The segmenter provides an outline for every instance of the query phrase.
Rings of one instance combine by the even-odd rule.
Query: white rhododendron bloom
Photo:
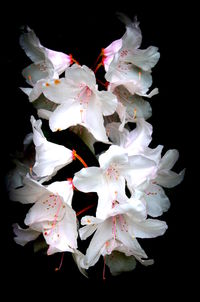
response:
[[[28,91],[25,87],[25,92],[29,92],[30,96],[30,100],[33,101],[41,94],[41,84],[44,82],[41,80],[53,79],[57,79],[61,73],[63,73],[66,69],[73,61],[71,56],[60,52],[51,50],[42,46],[38,38],[33,30],[27,27],[27,32],[22,33],[20,37],[20,45],[24,50],[26,54],[33,62],[33,63],[24,69],[22,73],[26,80],[28,84],[34,87],[34,89],[28,88]]]
[[[60,105],[52,112],[48,112],[49,120],[49,125],[52,131],[68,129],[71,126],[80,125],[84,126],[98,141],[108,142],[104,125],[103,116],[111,115],[115,112],[117,105],[117,99],[111,92],[105,91],[98,91],[98,89],[94,73],[86,66],[81,66],[74,64],[65,71],[65,78],[62,78],[55,83],[55,81],[51,81],[43,85],[43,94],[50,100]],[[47,116],[46,110],[41,109],[39,113],[42,118],[44,113]]]
[[[118,113],[121,123],[120,129],[121,128],[123,129],[124,125],[128,122],[136,122],[138,117],[139,118],[143,118],[146,120],[151,117],[152,113],[152,109],[149,102],[144,100],[142,97],[135,94],[132,95],[123,85],[119,85],[114,89],[113,93],[117,96],[118,104],[116,111]]]
[[[10,198],[15,201],[18,201],[22,203],[34,203],[27,214],[24,222],[29,228],[24,230],[15,224],[14,227],[15,233],[17,237],[15,240],[22,245],[23,245],[32,240],[38,235],[42,233],[48,245],[49,245],[48,254],[52,254],[61,251],[72,251],[77,248],[77,233],[76,216],[74,211],[71,207],[71,205],[73,194],[73,189],[70,182],[66,181],[53,183],[47,186],[45,186],[35,181],[27,176],[24,180],[24,187],[16,189],[10,194]],[[26,237],[24,239],[24,233]]]
[[[56,144],[48,141],[47,140],[44,135],[41,128],[42,124],[41,120],[37,120],[31,115],[31,120],[33,131],[33,141],[35,145],[36,154],[35,159],[35,163],[32,169],[35,174],[39,177],[44,177],[48,176],[48,180],[53,177],[59,169],[60,169],[73,161],[73,152],[67,148],[61,145]]]
[[[160,55],[157,47],[151,46],[146,49],[139,49],[142,41],[142,35],[137,21],[133,22],[127,19],[126,22],[126,31],[121,40],[121,48],[116,52],[114,52],[113,58],[108,67],[106,65],[106,71],[105,77],[107,81],[111,83],[110,88],[112,92],[116,86],[123,85],[133,94],[137,94],[142,96],[146,96],[149,88],[152,84],[151,68],[153,68],[157,63],[159,59]],[[107,65],[109,63],[106,61]],[[157,93],[157,89],[155,92]]]
[[[128,187],[132,190],[142,183],[145,179],[151,178],[154,173],[155,166],[154,162],[146,158],[139,155],[128,157],[127,153],[122,149],[118,146],[112,145],[104,154],[100,155],[99,160],[100,168],[96,167],[83,168],[81,171],[76,173],[73,179],[73,183],[77,189],[83,192],[96,192],[99,196],[96,217],[104,219],[107,215],[107,211],[109,211],[112,206],[112,201],[116,198],[116,194],[120,199],[124,199],[125,193],[125,183],[127,180]]]
[[[32,104],[39,119],[31,115],[30,120],[32,128],[25,137],[21,151],[12,156],[12,168],[7,172],[6,183],[9,199],[28,206],[28,212],[23,216],[24,224],[13,222],[14,241],[21,246],[32,245],[38,254],[45,250],[48,255],[62,253],[62,259],[58,271],[62,266],[64,252],[70,252],[80,272],[86,277],[90,277],[90,269],[103,257],[103,279],[106,279],[106,266],[113,276],[134,270],[137,262],[146,266],[154,264],[154,259],[149,259],[142,247],[142,240],[164,235],[167,229],[167,222],[155,219],[170,209],[170,201],[165,190],[180,184],[184,177],[184,169],[179,173],[172,170],[179,156],[178,150],[170,149],[163,154],[163,145],[152,146],[153,127],[148,120],[152,114],[152,107],[147,99],[158,93],[158,88],[148,91],[153,82],[152,69],[158,62],[160,55],[157,47],[151,46],[141,50],[142,35],[137,19],[133,22],[121,13],[120,17],[126,27],[124,35],[111,43],[105,48],[101,48],[101,52],[92,68],[78,63],[73,57],[62,52],[51,50],[41,45],[33,30],[29,28],[20,36],[20,45],[33,63],[21,72],[31,87],[21,88]],[[98,78],[97,72],[103,64],[105,82]]]
[[[96,231],[86,252],[84,263],[85,267],[93,266],[98,260],[100,256],[110,255],[115,250],[125,253],[126,256],[134,256],[136,259],[145,264],[145,259],[147,256],[143,249],[140,246],[136,238],[151,238],[163,235],[167,228],[166,222],[150,219],[146,219],[146,209],[142,202],[133,200],[131,204],[129,203],[125,204],[113,203],[113,212],[110,217],[104,220],[90,216],[86,216],[82,218],[81,223],[86,226],[80,228],[79,232],[82,239],[85,239],[95,231]],[[150,264],[149,261],[146,263]]]

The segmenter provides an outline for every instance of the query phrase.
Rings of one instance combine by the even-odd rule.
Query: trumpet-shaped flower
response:
[[[50,81],[43,86],[43,92],[46,97],[57,104],[59,104],[54,112],[48,112],[45,110],[39,110],[39,115],[42,117],[49,118],[49,124],[52,131],[63,130],[71,126],[80,125],[84,126],[97,140],[108,143],[108,139],[105,130],[103,117],[114,113],[117,107],[117,99],[111,92],[105,91],[98,91],[94,74],[88,67],[84,66],[81,67],[75,63],[65,71],[65,77],[56,82],[57,81]]]
[[[96,192],[98,195],[98,205],[96,215],[99,218],[105,219],[107,215],[112,207],[112,203],[116,198],[117,195],[119,201],[123,201],[126,197],[125,192],[125,180],[128,186],[131,191],[146,180],[146,179],[151,178],[154,173],[155,163],[148,159],[139,155],[128,157],[127,153],[123,149],[118,146],[112,145],[107,151],[99,156],[100,167],[94,167],[84,168],[80,171],[76,173],[73,179],[73,183],[77,189],[83,192]]]
[[[48,177],[48,180],[55,175],[58,170],[65,166],[73,161],[73,152],[69,149],[61,145],[56,144],[48,141],[47,140],[44,135],[41,128],[42,124],[42,120],[37,120],[31,115],[31,120],[33,131],[33,140],[35,145],[36,153],[35,159],[35,163],[32,169],[35,174],[39,177]]]
[[[71,204],[73,195],[73,189],[70,182],[66,181],[60,182],[55,182],[45,187],[27,176],[24,180],[24,187],[14,190],[10,199],[26,203],[34,203],[27,214],[24,222],[30,228],[26,229],[22,229],[17,225],[14,226],[14,230],[16,237],[15,241],[23,246],[28,242],[34,239],[42,233],[48,245],[49,245],[48,254],[64,251],[68,251],[73,252],[77,247],[77,233],[76,216],[75,211],[71,208]]]
[[[111,83],[110,88],[112,92],[116,86],[123,85],[133,94],[137,94],[145,97],[148,90],[152,83],[151,68],[155,66],[159,59],[160,55],[157,47],[151,46],[144,50],[138,48],[141,46],[142,37],[138,22],[132,22],[126,19],[126,31],[122,38],[122,46],[117,53],[116,51],[113,59],[108,67],[106,67],[107,71],[105,77],[107,81]]]
[[[23,91],[29,95],[29,99],[31,102],[35,100],[39,97],[42,92],[42,85],[44,81],[47,81],[47,79],[58,79],[60,74],[64,72],[68,66],[69,66],[73,63],[71,55],[64,54],[64,53],[51,50],[42,46],[38,38],[33,30],[27,27],[27,32],[24,32],[20,37],[20,44],[23,49],[28,57],[34,62],[24,69],[22,73],[26,80],[28,84],[34,87],[32,88],[22,88]]]
[[[145,205],[138,200],[132,200],[132,202],[122,204],[114,203],[112,216],[104,220],[91,216],[86,216],[82,218],[81,222],[84,227],[79,229],[79,232],[82,239],[85,239],[95,231],[96,231],[90,243],[85,255],[84,264],[88,268],[96,263],[101,255],[103,256],[112,254],[113,251],[118,251],[123,252],[127,257],[132,255],[140,262],[145,264],[145,259],[147,256],[143,249],[140,246],[136,238],[151,238],[163,235],[167,228],[166,222],[153,219],[146,219]],[[151,264],[153,262],[148,260],[147,264]]]
[[[120,128],[122,129],[127,122],[132,122],[130,123],[136,122],[138,118],[143,118],[146,120],[151,117],[152,113],[152,109],[149,103],[150,102],[145,101],[142,97],[135,94],[133,96],[124,86],[120,85],[115,88],[113,92],[117,97],[118,101],[118,105],[116,111],[118,113],[120,120],[122,124]]]

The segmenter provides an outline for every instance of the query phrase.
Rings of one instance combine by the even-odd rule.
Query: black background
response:
[[[154,115],[148,120],[154,126],[153,139],[154,146],[161,144],[165,146],[165,151],[169,149],[178,149],[180,153],[180,158],[174,169],[178,172],[186,166],[186,174],[183,183],[167,192],[171,202],[171,208],[161,219],[166,220],[169,228],[164,236],[153,239],[140,241],[150,258],[155,258],[155,264],[150,267],[142,267],[139,263],[133,272],[116,277],[110,277],[106,270],[107,281],[102,280],[103,262],[99,262],[95,270],[91,272],[91,279],[86,279],[80,274],[70,255],[65,256],[62,269],[58,272],[54,272],[54,268],[59,265],[60,255],[48,256],[34,255],[31,248],[22,248],[13,242],[12,223],[18,221],[25,212],[19,204],[12,205],[3,189],[1,196],[1,249],[3,253],[1,260],[2,266],[0,270],[5,284],[10,286],[10,290],[6,290],[7,296],[13,293],[21,298],[26,297],[25,288],[29,295],[45,296],[50,293],[58,298],[64,297],[68,300],[71,292],[78,299],[90,300],[100,296],[104,299],[117,297],[146,298],[157,300],[167,297],[173,299],[174,295],[181,297],[188,294],[190,298],[194,295],[195,285],[194,273],[197,269],[197,261],[192,257],[198,258],[197,241],[193,241],[193,234],[196,228],[192,224],[194,212],[197,207],[197,200],[192,196],[191,187],[193,179],[190,149],[193,148],[196,157],[197,140],[195,134],[196,121],[194,117],[196,102],[192,95],[194,74],[192,69],[194,65],[191,53],[191,48],[194,42],[192,24],[195,8],[191,5],[173,3],[165,0],[162,4],[128,1],[122,1],[117,4],[112,2],[64,2],[55,1],[42,3],[30,2],[15,7],[8,3],[2,10],[1,27],[1,60],[0,64],[1,72],[1,145],[2,157],[1,173],[3,178],[9,166],[9,154],[18,148],[26,133],[31,131],[29,119],[34,112],[26,97],[18,87],[27,87],[20,71],[31,62],[20,48],[19,44],[20,26],[27,25],[33,29],[43,45],[51,49],[71,53],[80,63],[91,67],[102,48],[107,46],[114,40],[122,37],[125,29],[115,14],[118,10],[132,18],[137,15],[143,35],[142,49],[152,45],[159,47],[161,57],[153,72],[153,87],[159,87],[159,93],[150,100]],[[86,151],[79,150],[83,157],[90,163],[90,159]],[[96,291],[96,296],[92,295],[92,290]]]

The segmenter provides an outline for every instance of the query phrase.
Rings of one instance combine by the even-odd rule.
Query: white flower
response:
[[[129,156],[134,155],[142,155],[146,156],[147,154],[147,148],[150,143],[152,139],[152,125],[147,122],[142,118],[137,118],[136,128],[131,131],[125,128],[121,131],[119,131],[120,125],[119,123],[115,123],[115,122],[108,124],[106,127],[108,135],[112,142],[117,145],[124,149],[124,150]]]
[[[87,128],[97,140],[104,142],[108,142],[104,125],[103,115],[105,116],[113,114],[115,112],[117,105],[117,99],[111,92],[105,91],[98,91],[94,74],[88,67],[84,66],[80,67],[79,65],[74,64],[65,71],[65,78],[60,79],[59,82],[51,81],[43,85],[43,92],[46,97],[59,105],[54,112],[47,112],[47,110],[39,110],[40,117],[49,118],[49,124],[52,131],[68,129],[69,126],[81,125]]]
[[[166,152],[164,156],[160,159],[157,170],[157,175],[155,179],[155,181],[157,184],[167,188],[171,188],[179,184],[183,180],[185,172],[185,169],[184,169],[179,173],[172,171],[171,170],[175,164],[179,157],[179,153],[178,150],[174,149],[171,149]]]
[[[35,163],[32,169],[35,174],[39,177],[44,177],[48,176],[48,180],[52,178],[56,174],[58,170],[67,165],[73,161],[73,152],[69,149],[61,145],[50,142],[46,139],[41,129],[42,121],[38,119],[36,122],[35,117],[31,116],[31,121],[33,129],[33,139],[35,146],[36,154],[35,159]]]
[[[148,159],[139,155],[128,157],[127,153],[123,149],[118,146],[112,145],[107,151],[99,156],[100,167],[94,167],[84,168],[80,171],[76,173],[73,179],[73,183],[77,189],[83,192],[97,192],[98,196],[98,204],[97,209],[96,216],[103,219],[106,217],[112,206],[112,202],[116,199],[116,194],[120,202],[126,198],[125,191],[125,179],[127,182],[128,188],[132,191],[139,185],[145,181],[146,179],[151,178],[154,173],[155,163]]]
[[[14,239],[16,243],[22,246],[26,245],[29,242],[34,240],[38,238],[41,233],[41,232],[36,231],[30,228],[28,228],[24,229],[20,227],[16,222],[14,225],[13,223],[13,231],[15,235]]]
[[[122,45],[122,39],[118,39],[118,40],[113,41],[110,45],[105,48],[102,49],[103,60],[103,64],[106,71],[108,71],[109,66],[112,61],[115,54],[116,53],[121,49]]]
[[[112,92],[116,86],[123,85],[133,94],[137,94],[139,95],[146,96],[148,90],[152,83],[151,68],[155,66],[159,59],[160,55],[157,47],[151,46],[144,50],[138,48],[141,46],[142,37],[138,22],[128,22],[126,25],[126,31],[122,38],[122,46],[117,53],[116,51],[113,59],[108,67],[106,67],[107,71],[105,75],[106,80],[111,83],[110,88]]]
[[[143,249],[140,246],[136,238],[151,238],[163,235],[167,228],[166,222],[153,219],[146,219],[145,208],[143,204],[139,201],[133,201],[132,204],[116,204],[113,209],[113,216],[104,220],[90,216],[86,216],[82,218],[81,223],[86,226],[78,230],[82,239],[85,239],[95,231],[96,231],[90,243],[85,255],[84,264],[88,268],[96,263],[101,255],[110,255],[115,250],[122,252],[127,256],[133,255],[137,260],[144,264],[147,256]],[[147,264],[153,263],[151,262],[147,262]]]
[[[72,57],[66,54],[48,49],[41,45],[39,40],[35,34],[34,31],[27,27],[27,32],[24,32],[20,37],[20,44],[29,58],[34,62],[24,69],[22,73],[26,80],[29,85],[34,86],[34,89],[29,89],[29,98],[31,102],[38,98],[41,93],[41,86],[42,80],[46,79],[57,79],[61,73],[63,73],[66,69],[72,62]]]
[[[19,227],[15,228],[16,242],[23,245],[27,243],[28,241],[33,240],[40,234],[37,234],[42,232],[48,246],[49,244],[48,254],[64,251],[68,251],[73,252],[77,247],[77,228],[75,211],[71,208],[71,204],[73,195],[73,189],[70,182],[66,181],[60,182],[55,182],[45,187],[27,176],[24,180],[24,187],[14,190],[10,199],[24,203],[34,203],[27,214],[24,222],[29,228],[24,230]]]
[[[151,117],[152,113],[152,109],[148,101],[145,101],[142,97],[135,94],[133,96],[124,86],[120,85],[115,88],[113,92],[117,97],[118,101],[118,105],[116,110],[119,116],[120,120],[122,124],[120,128],[123,129],[124,125],[128,122],[136,122],[138,118],[144,118],[145,120]]]

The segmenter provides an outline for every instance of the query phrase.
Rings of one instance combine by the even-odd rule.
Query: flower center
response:
[[[80,88],[82,88],[81,90],[78,94],[78,99],[80,103],[80,105],[83,105],[81,106],[86,107],[85,109],[87,109],[87,107],[88,104],[91,96],[92,95],[92,91],[86,84],[82,83],[80,84]]]
[[[116,164],[112,164],[107,168],[106,172],[106,176],[109,178],[107,179],[118,180],[119,176],[120,176],[119,172],[117,168],[117,165]]]

